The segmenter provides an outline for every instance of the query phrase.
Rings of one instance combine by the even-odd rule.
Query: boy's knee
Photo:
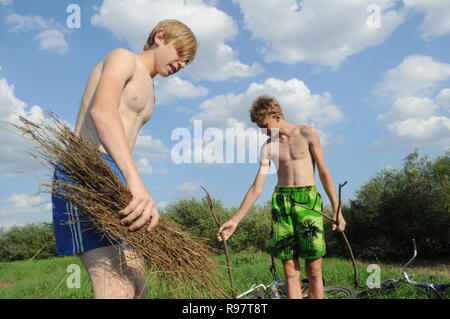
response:
[[[298,280],[300,277],[300,270],[298,266],[294,262],[290,261],[287,261],[283,263],[284,265],[284,269],[286,280]]]
[[[308,279],[314,279],[321,278],[322,276],[322,272],[321,268],[311,267],[310,267],[306,269]]]
[[[296,271],[287,271],[289,272],[285,272],[285,276],[287,281],[298,281],[300,278],[300,272]]]
[[[311,280],[318,279],[322,278],[322,273],[319,271],[310,271],[307,275],[308,279]]]

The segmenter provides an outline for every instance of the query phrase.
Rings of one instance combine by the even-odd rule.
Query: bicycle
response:
[[[275,280],[267,286],[262,283],[258,284],[254,284],[251,288],[237,296],[237,299],[283,299],[287,297],[286,282],[278,278],[274,259],[272,256],[272,264],[269,268]],[[324,299],[355,299],[356,297],[353,290],[343,286],[326,286],[324,281]],[[301,288],[303,298],[308,298],[308,280],[303,278]]]
[[[374,294],[386,294],[398,288],[402,282],[413,286],[423,288],[427,290],[427,292],[431,291],[434,292],[435,297],[442,299],[448,299],[450,290],[450,283],[442,284],[433,283],[435,277],[431,276],[430,278],[430,282],[421,283],[410,280],[413,276],[412,274],[407,274],[406,270],[407,268],[417,256],[417,249],[415,239],[412,239],[414,249],[413,256],[403,267],[403,278],[398,279],[390,278],[380,283],[380,288],[373,288],[359,293],[357,298],[367,297]]]

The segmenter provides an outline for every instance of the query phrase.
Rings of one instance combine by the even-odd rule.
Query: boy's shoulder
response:
[[[135,53],[134,53],[127,49],[123,48],[117,48],[112,50],[107,54],[109,55],[113,54],[120,55],[135,56]]]
[[[314,136],[318,135],[317,129],[314,126],[310,125],[298,125],[298,130],[301,135],[307,138],[316,137]]]
[[[105,61],[111,61],[131,63],[135,63],[136,61],[136,54],[126,49],[122,48],[116,48],[109,52],[106,56],[104,60]]]
[[[126,49],[121,48],[117,48],[109,52],[104,59],[100,64],[104,72],[105,68],[109,70],[113,70],[123,76],[129,77],[133,76],[138,65],[138,56],[134,53]]]

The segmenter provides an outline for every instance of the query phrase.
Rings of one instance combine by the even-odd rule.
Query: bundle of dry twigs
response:
[[[55,192],[63,194],[69,200],[74,203],[113,244],[119,240],[123,240],[140,255],[151,264],[152,271],[157,277],[162,278],[166,289],[170,286],[173,290],[170,295],[182,298],[190,297],[199,298],[223,298],[230,297],[223,285],[223,277],[216,263],[210,259],[211,252],[201,239],[193,236],[181,226],[162,216],[157,227],[150,232],[146,232],[145,227],[133,232],[129,231],[126,226],[121,224],[118,212],[129,204],[131,200],[131,195],[103,157],[86,141],[80,137],[76,136],[70,128],[59,120],[54,114],[50,113],[50,120],[39,123],[32,122],[23,117],[19,117],[21,123],[12,125],[37,143],[38,147],[29,153],[42,164],[53,170],[58,170],[66,177],[76,183],[60,181],[56,183],[49,181],[41,183],[44,188],[44,192]]]

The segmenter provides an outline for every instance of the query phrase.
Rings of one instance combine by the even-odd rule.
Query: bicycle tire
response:
[[[396,289],[400,284],[400,282],[387,281],[381,283],[379,288],[372,288],[364,290],[359,293],[357,297],[360,299],[364,299],[381,295],[386,294]]]
[[[389,293],[394,290],[400,286],[400,282],[395,282],[390,281],[382,283],[381,284],[380,288],[377,289],[379,294],[385,294]]]
[[[342,286],[325,286],[324,289],[324,299],[355,299],[356,297],[355,293],[352,289]],[[306,290],[303,296],[303,298],[308,297],[307,290]]]
[[[450,286],[448,285],[442,285],[442,286],[437,288],[437,292],[435,291],[433,291],[434,295],[435,298],[442,299],[450,299]]]

